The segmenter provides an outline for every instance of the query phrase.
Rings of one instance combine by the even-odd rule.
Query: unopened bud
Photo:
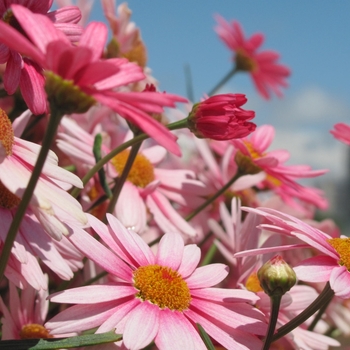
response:
[[[278,255],[266,262],[257,272],[260,284],[266,294],[267,294],[271,297],[284,295],[288,291],[295,285],[296,281],[296,275],[293,269],[285,262],[281,256]]]

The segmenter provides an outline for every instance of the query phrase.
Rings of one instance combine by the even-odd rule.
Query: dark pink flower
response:
[[[9,95],[13,95],[19,86],[24,100],[31,111],[35,114],[41,114],[47,112],[47,103],[44,88],[44,79],[41,67],[30,59],[21,56],[20,51],[12,48],[4,43],[0,43],[0,63],[6,63],[6,69],[3,76],[4,87]],[[33,1],[29,0],[12,0],[0,2],[0,18],[6,23],[20,32],[23,31],[18,21],[15,14],[12,10],[12,4],[19,4],[29,9],[34,13],[45,15],[51,21],[55,27],[63,32],[73,41],[78,41],[82,30],[80,26],[75,24],[80,20],[81,16],[79,8],[74,6],[65,7],[56,11],[48,12],[54,0]]]
[[[62,32],[57,30],[49,19],[42,15],[33,13],[20,5],[13,5],[12,10],[27,36],[25,37],[5,23],[0,22],[0,41],[34,60],[40,66],[44,69],[47,80],[45,87],[50,103],[55,103],[58,108],[64,108],[65,114],[86,112],[94,103],[99,102],[109,107],[152,137],[159,143],[173,153],[178,155],[182,154],[176,142],[177,137],[156,120],[151,117],[149,113],[163,113],[163,106],[174,107],[176,102],[186,102],[187,100],[179,96],[151,91],[139,92],[119,92],[114,89],[142,80],[145,76],[140,67],[123,59],[118,58],[105,60],[101,59],[108,33],[107,28],[103,23],[93,22],[88,25],[82,34],[78,45],[73,46],[69,40]]]
[[[263,34],[257,33],[253,35],[248,39],[245,38],[242,28],[238,22],[234,21],[230,23],[217,14],[216,19],[218,23],[215,30],[221,39],[226,45],[230,49],[235,53],[234,60],[236,64],[236,69],[250,72],[252,78],[256,88],[260,94],[266,99],[270,98],[271,89],[278,97],[282,96],[281,87],[287,87],[286,79],[290,74],[289,68],[278,63],[279,55],[277,52],[269,50],[258,52],[264,40]]]
[[[227,140],[245,137],[255,130],[256,126],[255,124],[248,121],[254,118],[256,112],[244,110],[240,107],[247,102],[245,95],[241,94],[223,94],[210,97],[207,99],[194,105],[192,110],[188,118],[188,127],[198,138],[208,138],[218,140]]]

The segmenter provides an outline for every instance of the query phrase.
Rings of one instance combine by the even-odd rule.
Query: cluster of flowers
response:
[[[0,211],[2,227],[0,231],[0,276],[3,293],[0,303],[3,342],[10,340],[66,337],[73,340],[90,332],[95,349],[206,349],[223,347],[229,349],[326,349],[339,344],[330,331],[335,330],[346,336],[350,334],[350,311],[346,300],[350,298],[350,239],[344,237],[330,220],[313,222],[315,210],[327,208],[327,201],[319,189],[302,186],[297,180],[323,175],[327,170],[313,170],[306,165],[287,166],[288,151],[268,150],[274,137],[274,128],[269,125],[257,126],[251,121],[256,113],[242,108],[248,99],[242,93],[208,96],[193,105],[183,97],[157,91],[157,83],[147,66],[147,53],[138,28],[130,20],[131,12],[125,2],[116,8],[113,0],[101,0],[103,10],[113,36],[107,45],[108,26],[95,21],[85,25],[81,15],[88,12],[89,2],[81,1],[81,7],[65,6],[50,12],[53,0],[8,0],[0,3],[0,58],[2,77],[0,107]],[[291,71],[279,62],[279,55],[272,51],[260,51],[265,36],[258,33],[247,39],[240,25],[217,16],[216,32],[233,53],[233,72],[244,71],[250,75],[260,95],[268,100],[272,92],[279,96]],[[350,145],[350,126],[338,123],[332,132],[336,138]],[[166,116],[164,109],[177,103],[185,103],[190,113],[181,120],[179,110]]]

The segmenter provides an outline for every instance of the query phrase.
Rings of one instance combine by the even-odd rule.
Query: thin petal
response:
[[[49,299],[53,302],[61,303],[80,304],[94,304],[97,302],[103,302],[110,301],[126,297],[135,294],[136,290],[131,286],[127,285],[127,286],[112,284],[108,285],[93,285],[75,288],[55,293],[49,296]]]

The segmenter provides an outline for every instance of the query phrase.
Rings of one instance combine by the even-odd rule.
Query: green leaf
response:
[[[0,341],[0,349],[13,350],[42,350],[61,349],[65,349],[95,345],[108,343],[120,341],[123,335],[117,334],[113,331],[105,333],[99,334],[85,335],[66,338],[35,339],[23,340],[10,340]]]
[[[209,336],[208,335],[205,331],[203,327],[198,323],[196,323],[198,329],[201,337],[208,350],[215,350],[215,348],[211,341]]]
[[[102,159],[101,152],[102,138],[101,134],[97,134],[94,139],[93,152],[95,159],[96,163],[100,161]],[[108,184],[103,166],[98,172],[100,183],[102,187],[108,198],[112,198],[112,193],[108,185]]]

